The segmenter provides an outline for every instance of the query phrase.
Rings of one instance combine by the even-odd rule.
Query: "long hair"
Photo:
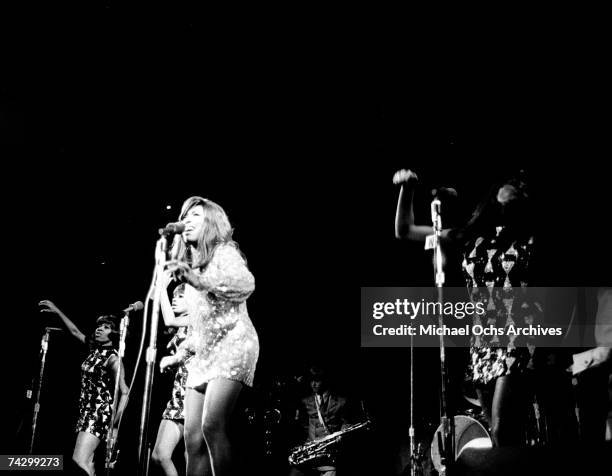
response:
[[[470,243],[482,233],[492,230],[500,216],[501,206],[497,200],[498,191],[505,184],[514,186],[518,194],[517,201],[509,206],[515,208],[512,221],[507,228],[504,238],[513,239],[533,233],[535,209],[525,173],[522,169],[520,172],[497,182],[491,187],[483,199],[477,206],[467,224],[454,232],[455,238],[464,245]]]
[[[186,244],[182,237],[177,235],[173,244],[171,254],[173,259],[175,259],[188,262],[192,267],[197,267],[204,268],[208,263],[216,246],[223,243],[233,243],[232,238],[233,231],[228,218],[222,207],[210,200],[198,196],[194,196],[187,199],[182,206],[179,221],[183,221],[189,210],[197,206],[202,206],[204,213],[204,224],[202,232],[197,241],[196,248],[198,252],[198,258],[196,263],[190,249]]]

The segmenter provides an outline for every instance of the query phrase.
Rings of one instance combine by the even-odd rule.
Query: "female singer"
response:
[[[95,475],[95,466],[93,460],[95,451],[101,441],[106,440],[111,426],[111,417],[116,377],[119,367],[119,359],[111,338],[117,335],[116,322],[115,316],[99,316],[96,322],[97,327],[92,336],[85,336],[71,320],[49,300],[43,300],[38,304],[42,307],[41,311],[57,314],[61,319],[70,333],[82,343],[88,345],[90,353],[81,365],[81,389],[79,403],[79,418],[76,426],[77,436],[73,454],[73,461],[90,476]],[[125,372],[121,371],[120,387],[119,391],[120,399],[116,414],[112,423],[114,433],[126,405],[128,389],[124,377]]]
[[[231,449],[227,434],[228,421],[242,387],[252,386],[259,349],[258,337],[247,312],[246,300],[254,289],[254,280],[236,243],[231,239],[232,229],[224,210],[214,202],[200,197],[190,197],[183,205],[179,219],[185,224],[185,231],[176,241],[172,249],[173,260],[168,263],[168,269],[179,282],[186,282],[185,295],[193,331],[192,335],[174,356],[164,358],[160,364],[162,368],[179,362],[186,357],[188,347],[196,353],[187,365],[188,371],[185,400],[185,439],[187,454],[187,475],[214,474],[220,476],[231,474]]]
[[[530,279],[530,264],[534,247],[534,228],[532,218],[532,209],[525,181],[518,177],[496,184],[475,211],[468,223],[463,228],[442,230],[440,243],[457,245],[463,254],[462,267],[471,299],[485,303],[486,315],[474,317],[474,325],[502,327],[511,325],[522,326],[533,324],[541,310],[537,304],[525,298],[525,289]],[[522,441],[520,388],[524,371],[529,366],[534,346],[532,339],[492,336],[471,336],[469,375],[475,385],[484,412],[489,420],[494,446],[519,445]],[[415,226],[412,205],[414,191],[418,178],[411,170],[399,170],[393,178],[395,184],[401,185],[396,214],[396,238],[425,241],[426,236],[433,234],[432,226]]]
[[[160,466],[166,476],[176,476],[178,473],[172,461],[173,452],[183,436],[184,428],[184,406],[185,386],[188,373],[185,363],[181,362],[176,372],[173,384],[172,394],[162,415],[162,419],[159,426],[156,442],[152,454],[152,459],[154,463]],[[189,325],[186,305],[184,299],[185,283],[174,288],[172,304],[169,303],[167,292],[162,292],[161,301],[162,315],[166,326],[175,327],[176,332],[168,345],[176,353],[180,345],[187,337],[189,333]],[[162,284],[164,289],[168,286],[169,280],[168,274],[164,274]]]

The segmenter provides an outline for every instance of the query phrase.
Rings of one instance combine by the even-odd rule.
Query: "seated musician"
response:
[[[296,422],[299,426],[301,431],[300,440],[302,444],[307,444],[313,441],[319,440],[331,434],[349,427],[349,409],[346,398],[340,396],[330,388],[327,376],[323,370],[312,366],[309,371],[309,382],[312,393],[301,400],[300,405],[296,413]],[[338,445],[334,446],[331,457],[314,458],[300,465],[292,467],[290,476],[314,475],[319,476],[336,476],[336,460],[335,455]]]

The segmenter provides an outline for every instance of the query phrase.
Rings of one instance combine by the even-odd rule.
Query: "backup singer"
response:
[[[180,363],[176,371],[171,396],[162,415],[152,456],[153,462],[160,466],[166,476],[174,476],[179,474],[172,460],[172,456],[176,447],[183,437],[184,427],[184,408],[185,386],[188,373],[185,363]],[[169,282],[168,275],[164,273],[161,285],[165,288],[161,298],[161,307],[165,325],[177,329],[168,346],[174,354],[189,335],[189,323],[184,295],[185,283],[174,288],[172,304],[168,301],[168,294],[164,291]]]
[[[185,400],[185,439],[187,454],[187,475],[213,474],[219,476],[231,474],[231,450],[227,432],[228,421],[243,385],[252,386],[259,350],[258,338],[247,311],[246,301],[254,289],[254,278],[247,267],[245,259],[232,239],[232,229],[224,210],[214,202],[200,197],[191,197],[183,204],[179,220],[185,224],[185,231],[175,242],[172,248],[173,261],[168,263],[168,269],[178,281],[186,283],[185,296],[193,332],[174,356],[164,359],[160,364],[162,368],[184,361],[190,348],[196,353],[187,365],[188,371]]]
[[[119,367],[119,358],[112,340],[117,334],[116,317],[108,315],[99,317],[96,322],[96,329],[92,336],[87,336],[60,310],[51,301],[43,300],[38,304],[42,307],[41,311],[57,314],[72,335],[84,344],[88,345],[90,353],[81,365],[81,388],[79,402],[79,418],[76,426],[77,436],[73,454],[73,461],[90,476],[95,475],[94,453],[101,441],[105,441],[111,428],[111,417],[116,377]],[[128,391],[122,370],[121,375],[119,392],[120,398],[115,417],[112,423],[113,432],[115,432],[126,404]]]
[[[471,300],[485,304],[486,314],[481,317],[475,316],[474,324],[497,327],[536,325],[542,307],[523,296],[530,279],[530,267],[535,244],[532,211],[526,184],[519,176],[493,186],[489,194],[476,209],[472,217],[463,228],[442,230],[442,245],[452,244],[459,247],[464,256],[461,265]],[[521,413],[523,401],[519,390],[523,383],[521,376],[531,363],[531,355],[535,347],[532,339],[489,336],[471,336],[469,376],[474,383],[483,409],[489,421],[494,446],[516,445],[522,442]],[[401,185],[396,214],[396,238],[421,241],[434,232],[431,226],[415,226],[412,203],[414,192],[418,179],[415,173],[409,170],[399,170],[393,178],[395,184]]]

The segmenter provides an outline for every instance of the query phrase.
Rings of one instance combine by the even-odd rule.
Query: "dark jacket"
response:
[[[297,418],[301,424],[308,441],[319,439],[331,433],[338,431],[344,427],[349,426],[347,400],[343,397],[337,395],[332,392],[328,391],[322,395],[321,412],[322,416],[329,433],[325,429],[319,418],[314,394],[307,396],[301,400],[301,406],[298,410]]]

